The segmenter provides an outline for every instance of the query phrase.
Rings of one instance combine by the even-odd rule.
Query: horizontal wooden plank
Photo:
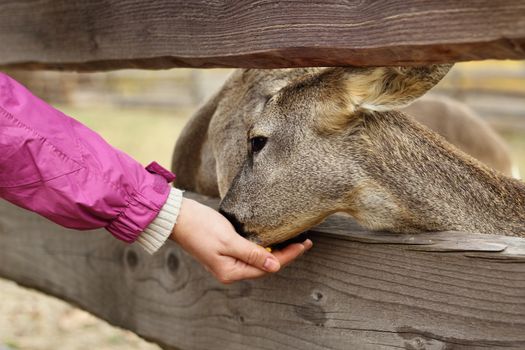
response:
[[[89,1],[45,0],[41,1],[5,1],[0,4],[0,66],[36,69],[104,70],[124,68],[216,67],[262,67],[266,68],[307,66],[378,65],[402,65],[486,59],[525,59],[525,3],[520,0],[496,1],[489,0],[439,1],[428,0],[360,1],[288,1],[270,0],[262,1],[102,0]]]
[[[157,255],[149,256],[136,246],[126,246],[103,231],[77,232],[58,227],[30,213],[0,202],[0,276],[69,301],[114,324],[131,330],[170,349],[390,349],[395,348],[418,349],[524,349],[525,342],[525,240],[520,238],[452,233],[401,235],[365,232],[347,218],[331,218],[310,233],[315,245],[312,251],[279,273],[269,278],[224,286],[215,281],[195,262],[174,244],[167,244]],[[199,196],[193,197],[212,205],[217,202]],[[440,244],[448,248],[435,250],[430,247]]]

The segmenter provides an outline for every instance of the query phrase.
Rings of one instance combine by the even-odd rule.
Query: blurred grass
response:
[[[181,110],[174,112],[163,110],[143,108],[117,108],[109,106],[75,107],[63,105],[54,105],[57,109],[74,118],[97,132],[111,145],[125,152],[145,166],[154,160],[169,169],[171,161],[171,155],[177,138],[193,110]]]
[[[513,159],[516,163],[519,168],[522,178],[524,178],[525,174],[525,131],[505,131],[500,133],[509,145]]]
[[[484,91],[505,95],[525,95],[525,61],[503,60],[485,60],[483,61],[477,61],[456,63],[455,66],[447,76],[439,84],[440,88],[459,90],[463,92]]]

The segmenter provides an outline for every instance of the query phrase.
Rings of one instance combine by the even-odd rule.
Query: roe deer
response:
[[[465,104],[444,96],[425,95],[406,107],[400,110],[445,138],[449,142],[464,152],[492,168],[508,176],[519,177],[519,173],[512,161],[509,149],[505,141],[493,130],[489,124],[482,119],[470,108]]]
[[[223,87],[192,119],[178,141],[172,164],[178,175],[176,186],[210,195],[221,195],[221,209],[241,234],[262,245],[268,245],[284,241],[320,222],[334,212],[347,212],[368,229],[404,232],[454,230],[525,236],[525,184],[498,173],[457,149],[435,133],[395,109],[405,106],[434,86],[448,71],[450,65],[435,65],[430,67],[322,68],[236,71]]]

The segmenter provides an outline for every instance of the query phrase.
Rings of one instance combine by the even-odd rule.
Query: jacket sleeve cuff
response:
[[[160,210],[157,216],[145,229],[137,238],[136,242],[145,249],[148,253],[153,254],[158,251],[170,236],[178,216],[182,202],[183,193],[180,189],[172,188],[171,189],[166,202]]]

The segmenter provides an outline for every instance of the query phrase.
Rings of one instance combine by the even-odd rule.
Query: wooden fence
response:
[[[149,256],[139,247],[118,242],[104,231],[82,233],[61,228],[23,210],[1,203],[0,227],[0,276],[64,299],[115,325],[128,329],[169,349],[384,349],[395,348],[418,349],[525,349],[525,239],[447,232],[416,235],[399,235],[366,232],[347,218],[333,217],[310,233],[316,245],[313,250],[275,276],[257,281],[247,281],[228,286],[219,284],[197,263],[171,242],[154,256]],[[213,207],[216,201],[193,195],[197,199]]]
[[[520,0],[495,1],[489,0],[397,0],[387,1],[329,0],[294,1],[260,0],[256,1],[182,0],[99,0],[87,1],[56,0],[52,1],[13,1],[0,3],[0,64],[16,67],[91,70],[102,70],[124,68],[215,67],[270,67],[410,64],[495,58],[500,59],[523,59],[525,50],[525,3]]]
[[[451,232],[406,235],[366,232],[347,218],[333,217],[311,231],[315,249],[273,277],[226,286],[219,284],[172,242],[152,257],[137,248],[117,241],[104,232],[75,232],[64,229],[2,201],[0,205],[0,276],[67,300],[116,325],[124,327],[168,349],[488,349],[525,349],[525,239]],[[57,1],[0,3],[0,64],[4,67],[101,70],[135,67],[145,68],[233,66],[259,67],[416,64],[487,58],[525,58],[525,4],[521,1],[401,1],[379,2],[355,1],[148,1]],[[187,193],[202,202],[214,206],[217,201]]]

